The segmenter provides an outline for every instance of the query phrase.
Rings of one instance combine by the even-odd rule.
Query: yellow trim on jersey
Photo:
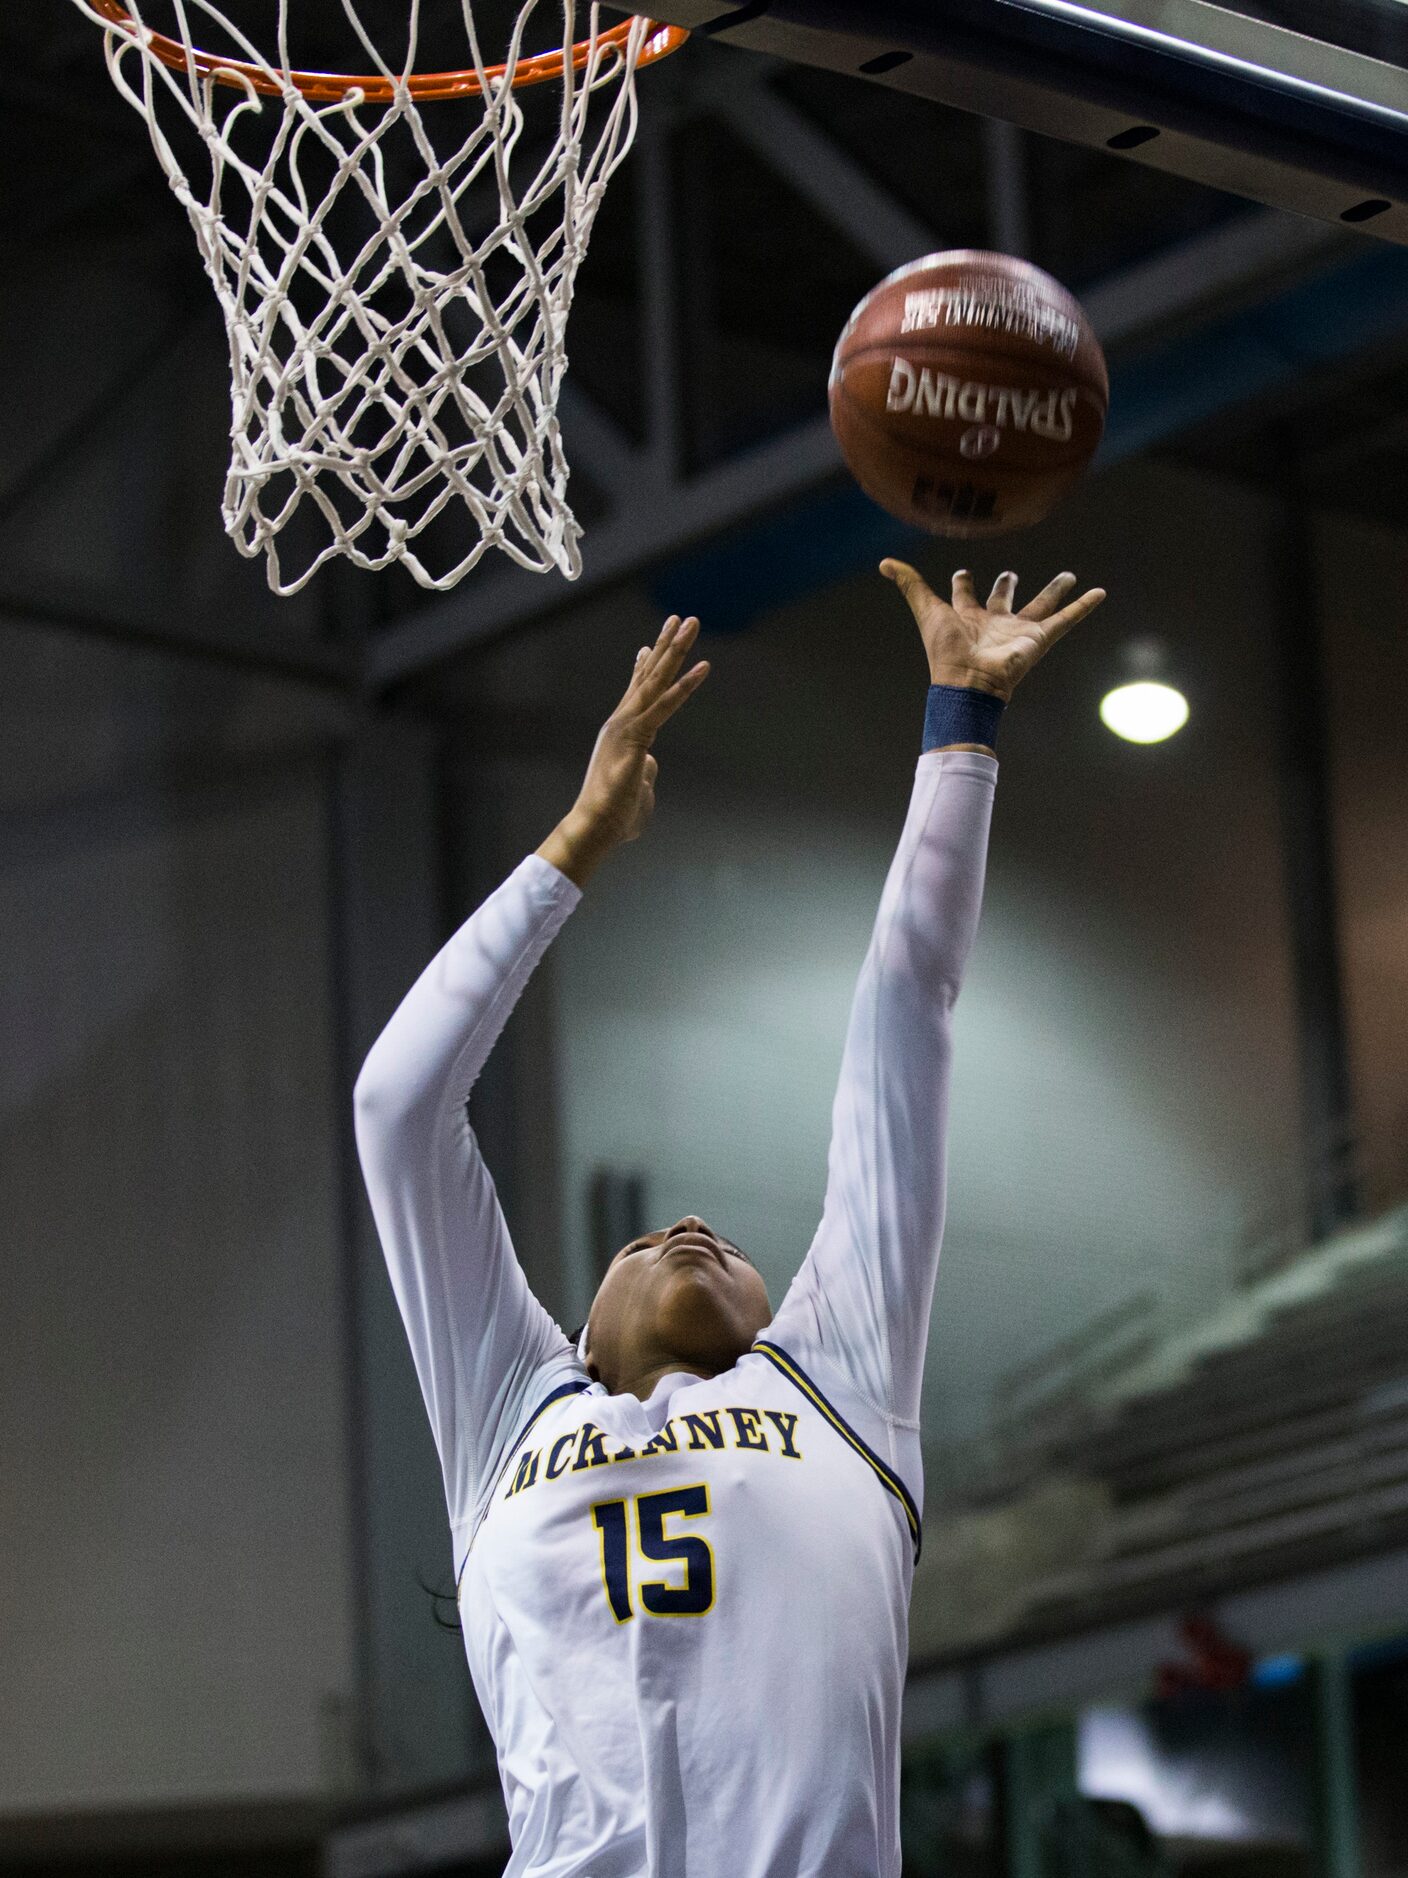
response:
[[[459,1567],[456,1579],[456,1600],[458,1604],[465,1570],[479,1532],[498,1495],[498,1490],[508,1470],[532,1429],[543,1414],[558,1401],[570,1395],[585,1393],[590,1384],[573,1380],[563,1384],[549,1393],[528,1417],[509,1446],[492,1488],[485,1497],[482,1510],[473,1530],[464,1558]]]
[[[777,1346],[758,1339],[751,1348],[772,1362],[821,1412],[843,1438],[870,1466],[885,1487],[902,1505],[910,1530],[917,1563],[922,1539],[922,1526],[916,1505],[900,1477],[879,1457],[847,1423],[815,1384],[787,1353]]]

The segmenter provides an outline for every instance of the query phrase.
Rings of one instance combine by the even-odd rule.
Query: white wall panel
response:
[[[350,1686],[345,1436],[325,927],[325,804],[322,766],[305,764],[245,785],[30,810],[21,841],[0,852],[0,1025],[6,1040],[0,1095],[0,1233],[6,1273],[0,1323],[0,1529],[5,1535],[0,1601],[0,1809],[6,1812],[316,1794],[328,1780],[336,1709]]]

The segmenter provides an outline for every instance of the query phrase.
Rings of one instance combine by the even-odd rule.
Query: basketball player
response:
[[[920,1382],[943,1219],[951,1011],[978,923],[1000,716],[1013,689],[1048,648],[1104,599],[1063,575],[1014,613],[1015,575],[1002,575],[984,607],[962,571],[946,604],[904,563],[883,563],[920,626],[932,682],[912,798],[854,1001],[838,1087],[824,1211],[815,1240],[776,1313],[747,1253],[695,1214],[620,1249],[604,1277],[577,1348],[529,1291],[466,1116],[466,1096],[532,971],[607,855],[642,832],[654,808],[656,732],[704,683],[707,663],[683,669],[698,621],[669,618],[598,738],[576,806],[430,963],[373,1049],[357,1082],[356,1115],[361,1161],[443,1464],[469,1667],[497,1749],[519,1878],[892,1878],[899,1873],[899,1728],[910,1590],[921,1530]]]

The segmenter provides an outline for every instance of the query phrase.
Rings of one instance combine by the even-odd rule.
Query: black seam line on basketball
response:
[[[457,1595],[460,1581],[478,1532],[491,1506],[506,1472],[535,1424],[549,1407],[566,1396],[584,1393],[591,1385],[586,1382],[571,1381],[563,1384],[549,1394],[528,1417],[509,1446],[503,1463],[485,1500],[484,1510],[474,1528],[465,1556],[456,1575]]]
[[[995,451],[987,457],[969,458],[959,453],[894,446],[892,440],[886,440],[879,477],[873,464],[862,466],[873,487],[868,487],[856,470],[850,472],[883,508],[895,500],[920,513],[926,512],[906,490],[909,483],[922,477],[934,483],[971,483],[976,489],[989,490],[1002,497],[1006,507],[1035,493],[1032,485],[1049,483],[1058,488],[1062,477],[1078,479],[1088,466],[1084,454],[1077,462],[1066,458],[1037,463]],[[873,492],[881,487],[887,491],[885,501]],[[896,480],[884,477],[885,466]]]
[[[870,1466],[885,1488],[900,1504],[909,1527],[917,1565],[922,1544],[922,1526],[917,1507],[899,1475],[882,1460],[850,1425],[798,1363],[780,1346],[758,1339],[752,1347],[753,1352],[763,1355],[818,1408],[841,1436]]]

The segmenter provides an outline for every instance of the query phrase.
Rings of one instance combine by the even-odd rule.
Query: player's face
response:
[[[700,1217],[689,1214],[669,1228],[647,1234],[623,1248],[610,1264],[591,1309],[587,1356],[589,1371],[615,1394],[631,1390],[637,1381],[675,1365],[716,1374],[732,1366],[771,1319],[771,1307],[761,1275],[739,1248],[713,1231]]]

